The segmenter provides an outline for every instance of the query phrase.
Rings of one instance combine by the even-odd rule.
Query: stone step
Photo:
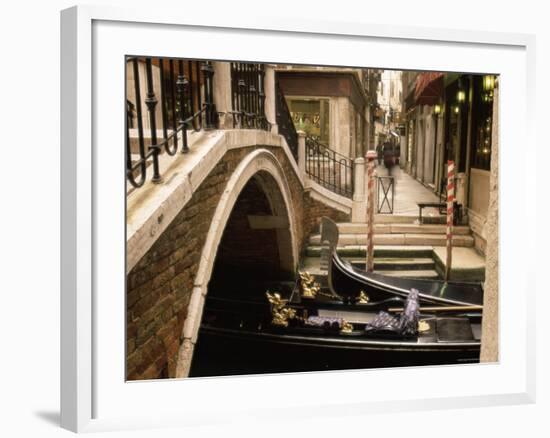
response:
[[[446,234],[446,224],[417,224],[389,223],[379,224],[375,223],[374,230],[374,234],[442,234]],[[339,223],[338,227],[340,234],[362,234],[366,235],[367,231],[367,223]],[[470,235],[470,230],[468,226],[453,226],[453,235]]]
[[[435,261],[431,258],[390,257],[375,257],[374,262],[374,270],[379,271],[386,271],[405,270],[409,271],[418,270],[435,270]],[[353,265],[365,270],[365,259],[351,258],[347,258]]]
[[[412,245],[408,246],[400,245],[375,245],[374,250],[375,257],[403,257],[432,258],[433,254],[433,247],[429,246],[419,246]],[[366,257],[366,245],[349,245],[336,247],[340,256],[345,258],[348,257]],[[320,257],[321,250],[321,246],[315,245],[310,245],[306,247],[306,257]]]
[[[387,234],[374,234],[374,245],[421,245],[442,246],[446,246],[446,235],[417,233],[391,233]],[[358,245],[366,244],[367,238],[367,234],[340,234],[338,242],[339,246]],[[469,235],[453,235],[453,246],[460,247],[474,247],[474,238]],[[321,245],[320,234],[310,235],[309,245]]]
[[[418,214],[375,214],[374,223],[377,224],[400,223],[403,224],[413,224],[418,223]],[[423,217],[425,223],[438,224],[446,224],[446,216],[442,215],[437,215],[435,216],[427,216]]]
[[[374,219],[375,224],[399,223],[407,223],[414,224],[418,219],[418,215],[405,215],[375,214]]]
[[[400,270],[390,271],[386,270],[380,271],[374,270],[374,273],[376,273],[394,277],[414,278],[421,279],[438,279],[439,277],[438,273],[434,270]]]
[[[419,259],[423,262],[417,266],[412,266],[405,263],[401,265],[399,269],[395,268],[399,265],[393,265],[389,270],[387,267],[375,260],[374,272],[380,274],[392,276],[415,278],[435,279],[440,278],[434,266],[434,261],[430,259]],[[319,258],[315,257],[307,257],[302,260],[301,269],[317,277],[318,281],[323,283],[327,274],[326,270],[321,269],[319,265]],[[351,259],[352,263],[358,267],[364,269],[365,267],[364,261],[360,261]],[[403,259],[403,261],[407,261],[407,259]]]

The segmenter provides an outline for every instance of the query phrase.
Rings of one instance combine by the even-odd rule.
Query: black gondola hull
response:
[[[368,340],[364,338],[337,336],[333,337],[304,335],[285,331],[260,331],[232,329],[202,325],[195,351],[190,376],[198,377],[232,375],[341,370],[432,365],[479,363],[480,342],[442,343],[411,341]]]
[[[336,251],[334,251],[329,266],[329,286],[334,293],[352,300],[359,295],[360,291],[365,292],[372,301],[380,301],[394,297],[406,298],[411,289],[417,289],[420,293],[419,298],[422,305],[483,306],[483,289],[480,283],[447,282],[435,280],[425,280],[393,277],[367,272],[353,266],[339,257]]]

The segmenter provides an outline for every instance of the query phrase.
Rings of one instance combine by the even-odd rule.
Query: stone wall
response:
[[[181,332],[183,327],[201,251],[218,200],[224,188],[231,160],[240,157],[239,153],[232,153],[226,161],[220,162],[194,194],[191,199],[144,256],[136,265],[127,276],[127,380],[174,376]]]
[[[320,230],[319,228],[321,217],[326,216],[332,219],[336,222],[351,222],[350,214],[345,213],[330,207],[312,198],[309,193],[305,193],[303,198],[304,212],[303,223],[305,236],[309,236],[312,232]]]
[[[178,352],[181,341],[180,337],[187,312],[200,257],[216,207],[228,180],[244,157],[260,146],[229,150],[195,192],[189,201],[130,272],[127,277],[127,353],[126,375],[128,380],[137,380],[170,377],[175,377]],[[300,182],[283,150],[275,147],[264,147],[275,155],[283,167],[291,193],[295,216],[297,239],[303,245],[306,235],[304,231],[304,193]]]
[[[281,276],[281,267],[279,250],[277,242],[277,230],[273,228],[269,229],[252,229],[249,222],[249,215],[268,216],[273,214],[267,198],[257,183],[252,178],[241,192],[223,232],[223,236],[218,246],[215,263],[209,287],[219,278],[223,284],[229,279],[238,280],[243,278],[274,279]]]
[[[499,352],[498,337],[499,330],[498,305],[499,285],[498,281],[499,261],[498,257],[499,249],[499,219],[498,215],[499,197],[498,189],[499,184],[499,90],[497,81],[494,92],[493,112],[491,166],[489,193],[489,201],[486,226],[487,243],[486,252],[486,268],[484,292],[481,350],[480,358],[481,362],[498,362]]]

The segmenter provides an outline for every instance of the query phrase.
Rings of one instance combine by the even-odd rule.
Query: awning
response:
[[[416,103],[422,105],[433,105],[439,102],[443,94],[443,83],[444,73],[438,72],[427,72],[419,74],[416,80],[415,95]]]

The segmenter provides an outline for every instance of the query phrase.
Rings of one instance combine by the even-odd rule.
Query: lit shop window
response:
[[[323,143],[329,145],[329,99],[289,99],[288,104],[292,119],[297,130],[302,130],[309,136],[313,136]]]
[[[491,152],[492,132],[493,116],[492,118],[495,77],[492,75],[478,76],[475,81],[475,87],[474,118],[475,122],[474,127],[474,141],[472,145],[472,167],[486,170],[490,170]]]

